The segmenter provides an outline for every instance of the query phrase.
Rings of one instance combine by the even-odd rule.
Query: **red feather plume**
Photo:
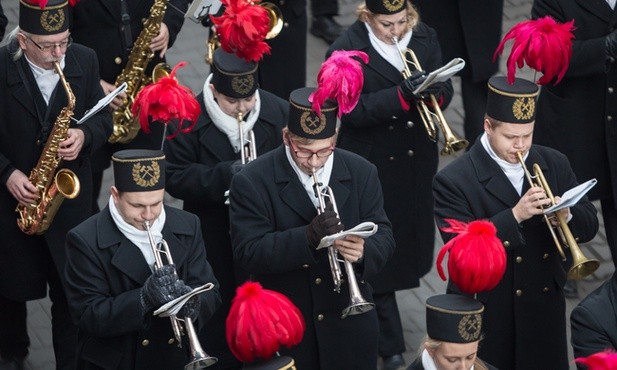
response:
[[[32,5],[37,5],[42,9],[43,9],[47,6],[48,0],[27,0],[26,2]],[[79,0],[68,0],[70,6],[75,6]]]
[[[575,363],[586,365],[588,370],[612,370],[617,369],[617,353],[611,350],[605,350],[605,351],[596,353],[591,355],[587,357],[580,357],[575,359]]]
[[[173,69],[169,75],[161,78],[156,82],[146,86],[139,91],[132,106],[132,114],[139,117],[141,129],[146,133],[150,133],[150,121],[161,121],[166,124],[168,124],[173,121],[177,121],[179,128],[171,135],[166,138],[170,139],[174,137],[180,132],[185,133],[190,131],[194,126],[200,113],[200,106],[191,90],[186,87],[179,84],[175,77],[177,69],[186,65],[186,62],[180,62]],[[191,121],[188,126],[182,126],[185,120]]]
[[[339,50],[333,52],[331,56],[322,64],[317,76],[318,86],[308,99],[312,102],[312,108],[319,116],[321,113],[321,107],[326,100],[331,99],[336,100],[339,106],[338,113],[339,118],[344,114],[351,112],[358,102],[363,86],[364,80],[362,66],[358,58],[364,63],[368,63],[368,55],[360,51],[349,51]]]
[[[507,61],[507,73],[508,81],[511,85],[515,80],[516,67],[522,68],[525,63],[531,68],[544,74],[536,83],[543,85],[555,80],[554,84],[558,83],[564,76],[568,68],[572,52],[572,44],[574,25],[574,20],[562,24],[557,22],[549,16],[535,20],[525,21],[514,26],[505,36],[494,53],[493,60],[502,54],[506,42],[512,38],[513,43],[510,55]]]
[[[283,294],[270,290],[265,289],[258,283],[249,281],[237,288],[226,322],[226,339],[232,353],[242,362],[252,362],[258,359],[269,359],[282,345],[288,348],[298,344],[302,339],[305,329],[305,322],[299,309]]]
[[[269,30],[270,22],[267,10],[263,7],[246,0],[220,0],[225,7],[224,13],[219,17],[210,16],[212,21],[216,26],[216,31],[220,41],[221,47],[227,52],[236,54],[239,57],[248,61],[257,62],[261,59],[264,53],[270,53],[270,46],[264,41]]]
[[[441,248],[437,258],[437,269],[442,280],[447,280],[441,265],[445,255],[449,251],[448,266],[449,279],[463,292],[473,294],[493,289],[503,277],[506,267],[506,254],[501,242],[496,236],[496,228],[491,222],[482,220],[473,221],[468,224],[452,219],[446,219],[450,226],[440,229],[445,232],[459,234]]]

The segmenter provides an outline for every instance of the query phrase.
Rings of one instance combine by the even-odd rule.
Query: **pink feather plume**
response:
[[[572,44],[574,25],[574,20],[564,23],[559,23],[549,16],[537,19],[522,22],[514,26],[505,36],[494,53],[493,60],[503,52],[505,44],[508,40],[513,39],[512,49],[507,61],[507,77],[510,84],[514,83],[516,67],[521,68],[526,64],[531,68],[544,74],[536,83],[543,85],[554,80],[556,85],[563,78],[568,68],[572,53]]]
[[[605,351],[596,353],[591,355],[587,357],[580,357],[575,359],[575,363],[586,365],[587,370],[612,370],[617,369],[617,353],[612,350],[605,350]]]
[[[156,82],[146,86],[139,91],[132,106],[132,114],[139,117],[141,129],[146,133],[150,133],[150,121],[160,121],[166,124],[173,122],[177,122],[178,128],[175,133],[167,137],[169,139],[175,137],[179,132],[186,133],[190,131],[194,126],[200,113],[200,106],[191,90],[186,87],[179,84],[175,77],[177,69],[186,65],[186,62],[181,62],[176,65],[168,76],[163,77]],[[191,122],[186,126],[182,125],[185,120]]]
[[[32,5],[37,5],[41,8],[39,9],[43,9],[47,6],[48,0],[26,0],[26,2]],[[68,0],[70,6],[75,6],[79,0]]]
[[[352,111],[358,102],[363,86],[364,80],[362,66],[360,62],[368,63],[368,55],[360,51],[349,51],[339,50],[333,52],[331,56],[322,64],[317,76],[318,86],[308,99],[312,102],[312,108],[319,116],[321,113],[321,107],[327,99],[331,99],[336,100],[339,106],[338,117]]]
[[[258,5],[259,0],[253,2],[246,0],[220,0],[225,7],[224,13],[219,17],[211,17],[212,22],[216,25],[216,29],[222,49],[239,57],[248,61],[257,62],[261,59],[264,53],[270,53],[270,46],[264,41],[269,30],[270,22],[267,11],[264,7]]]
[[[258,359],[268,359],[283,346],[289,348],[301,342],[305,329],[305,322],[299,309],[284,295],[275,291],[265,289],[257,282],[248,281],[236,289],[236,295],[233,300],[226,322],[226,339],[232,353],[242,362],[252,362]]]
[[[442,262],[447,252],[449,252],[448,263],[448,273],[451,281],[465,293],[473,294],[493,289],[500,281],[505,273],[506,265],[506,254],[501,242],[496,236],[496,228],[491,222],[482,220],[473,221],[468,224],[452,219],[446,219],[450,226],[440,229],[445,232],[458,234],[442,247],[438,255],[436,264],[441,279],[445,281],[446,277],[442,267]]]

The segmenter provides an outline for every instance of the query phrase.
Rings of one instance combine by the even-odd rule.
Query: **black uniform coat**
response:
[[[315,251],[308,246],[306,227],[318,213],[286,156],[284,145],[250,163],[232,178],[230,194],[230,223],[234,258],[265,287],[285,294],[300,308],[306,323],[306,331],[300,344],[291,349],[281,348],[280,353],[294,357],[298,369],[374,369],[377,359],[378,322],[375,310],[341,319],[341,312],[349,303],[348,284],[343,284],[340,295],[333,291],[332,277],[326,249]],[[354,265],[362,297],[372,300],[371,288],[364,280],[375,275],[392,255],[394,243],[390,224],[383,209],[383,200],[375,167],[353,153],[337,149],[334,153],[334,162],[329,185],[333,190],[342,223],[349,229],[362,221],[371,221],[379,225],[377,233],[365,240],[363,261]]]
[[[140,250],[119,231],[107,207],[70,231],[67,237],[67,295],[72,316],[79,328],[77,369],[182,369],[188,361],[187,342],[183,343],[183,349],[179,349],[174,342],[167,342],[173,335],[169,318],[160,318],[144,314],[140,302],[141,287],[152,273]],[[193,288],[212,282],[216,286],[211,290],[200,294],[201,307],[195,328],[208,320],[220,303],[217,281],[207,260],[198,218],[184,211],[165,206],[166,221],[161,234],[167,242],[180,279]]]
[[[617,350],[617,274],[613,274],[611,278],[592,292],[577,305],[573,310],[570,317],[571,329],[571,341],[574,357],[586,357],[598,352],[608,349]]]
[[[474,370],[480,370],[482,365],[489,370],[498,370],[498,369],[491,365],[477,358],[475,362],[474,363]],[[423,365],[422,362],[422,357],[420,356],[406,369],[409,370],[425,370]]]
[[[221,351],[227,351],[230,362],[236,360],[227,349],[225,338],[225,320],[237,286],[236,278],[243,279],[247,276],[235,276],[232,250],[229,232],[229,206],[224,203],[227,198],[223,195],[229,188],[232,175],[231,166],[239,157],[239,153],[234,152],[226,134],[218,129],[207,114],[202,93],[197,98],[200,103],[202,113],[192,131],[186,134],[181,133],[164,144],[167,162],[166,170],[167,178],[166,189],[172,196],[184,200],[184,209],[199,216],[209,261],[221,285],[220,290],[223,302],[222,307],[215,313],[215,317],[207,324],[203,334],[205,345],[212,354],[219,357],[219,362],[223,362]],[[282,142],[282,127],[287,121],[289,103],[263,90],[259,90],[261,104],[260,115],[253,128],[258,156],[279,146]]]
[[[617,145],[617,130],[614,121],[617,116],[617,96],[613,91],[617,86],[617,66],[614,59],[606,60],[604,39],[617,25],[617,13],[610,8],[606,1],[562,0],[535,0],[532,9],[532,17],[536,18],[549,15],[559,22],[566,22],[574,19],[574,34],[572,58],[565,78],[555,86],[551,83],[544,85],[539,96],[537,111],[537,123],[534,136],[535,142],[552,147],[564,153],[569,159],[578,178],[583,181],[596,177],[599,183],[590,191],[590,199],[605,199],[612,195],[612,200],[617,200],[617,157],[614,152]]]
[[[9,176],[16,168],[28,176],[39,160],[48,134],[62,108],[68,105],[67,95],[59,82],[50,101],[49,115],[45,117],[47,107],[25,57],[14,62],[8,48],[17,48],[16,42],[0,48],[0,126],[0,222],[0,234],[5,242],[0,245],[0,260],[4,264],[0,270],[0,294],[17,302],[41,298],[47,294],[47,272],[50,252],[61,277],[65,261],[64,242],[67,231],[91,215],[90,201],[92,189],[91,169],[89,154],[104,143],[111,132],[111,117],[104,109],[79,126],[85,133],[85,143],[78,157],[72,161],[65,161],[58,167],[71,169],[80,180],[81,190],[79,196],[71,200],[64,200],[50,227],[43,236],[28,236],[17,227],[16,220],[18,215],[15,211],[17,202],[5,186]],[[74,117],[78,119],[104,95],[99,83],[98,66],[95,54],[92,50],[74,43],[66,51],[64,74],[76,98]],[[78,127],[73,121],[71,128]]]
[[[396,88],[403,79],[402,74],[383,58],[371,46],[365,24],[357,20],[329,49],[328,55],[338,49],[363,51],[369,55],[369,63],[363,67],[364,75],[364,86],[359,103],[351,113],[343,116],[338,146],[361,155],[377,166],[384,194],[385,210],[392,223],[397,247],[393,257],[375,278],[370,279],[376,293],[382,293],[411,288],[419,286],[419,279],[429,271],[432,263],[434,242],[433,200],[431,190],[431,182],[438,165],[438,147],[429,138],[415,106],[406,113],[401,106]],[[408,47],[414,51],[422,67],[427,71],[432,71],[442,66],[441,52],[434,30],[420,22],[415,28]],[[448,105],[453,93],[452,86],[449,80],[444,89],[444,107]]]
[[[476,298],[484,304],[483,329],[485,336],[479,351],[480,357],[501,369],[568,369],[565,314],[565,301],[562,288],[567,278],[561,260],[542,217],[536,216],[518,225],[511,210],[518,202],[520,197],[497,163],[490,157],[478,140],[471,150],[447,166],[436,175],[433,186],[435,195],[435,213],[438,227],[446,226],[444,219],[450,218],[466,222],[481,219],[488,219],[496,225],[498,238],[502,241],[507,254],[507,267],[503,279],[492,291],[478,294]],[[553,149],[533,145],[525,164],[530,169],[535,162],[539,164],[553,193],[558,196],[578,184],[565,156]],[[569,209],[573,217],[569,225],[574,235],[581,243],[591,240],[599,229],[595,207],[584,197],[578,204]],[[445,242],[455,235],[441,232]],[[525,181],[522,194],[530,187]]]
[[[480,2],[473,0],[414,0],[414,5],[418,8],[421,19],[435,29],[442,49],[444,62],[447,62],[456,57],[461,57],[467,62],[466,67],[458,74],[470,76],[474,82],[487,80],[498,71],[499,64],[493,61],[493,55],[501,39],[503,10],[503,0],[493,0]]]

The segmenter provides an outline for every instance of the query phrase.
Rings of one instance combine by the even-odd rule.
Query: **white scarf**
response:
[[[423,369],[426,370],[437,370],[437,368],[434,362],[434,361],[426,349],[424,349],[422,353],[422,361]],[[473,366],[469,370],[474,370],[475,365],[471,365]]]
[[[488,140],[488,136],[485,132],[481,137],[481,143],[489,155],[499,166],[512,184],[515,189],[520,196],[522,193],[523,183],[525,179],[525,173],[523,168],[521,164],[513,164],[506,161],[498,157],[492,149]],[[526,160],[529,153],[528,151],[522,159]]]
[[[112,218],[114,222],[122,234],[140,249],[147,263],[150,267],[153,272],[154,268],[155,259],[150,242],[147,231],[138,229],[126,222],[116,207],[112,196],[110,196],[109,203],[109,207]],[[165,209],[163,207],[159,216],[152,224],[150,229],[156,244],[160,243],[163,238],[162,231],[166,218]]]
[[[368,31],[370,41],[372,46],[382,57],[399,71],[403,71],[404,67],[402,59],[399,50],[405,50],[410,42],[412,35],[412,29],[408,32],[399,40],[398,45],[388,44],[378,39],[376,35],[373,32],[369,24],[365,22],[365,25]]]
[[[315,194],[313,186],[314,184],[312,176],[308,175],[300,169],[293,159],[290,152],[290,148],[285,146],[286,154],[288,160],[308,194],[309,198],[317,209],[319,206],[319,201]],[[333,166],[333,154],[331,154],[324,165],[315,172],[319,182],[322,184],[322,189],[329,184],[330,179]]]
[[[53,92],[60,78],[56,72],[54,68],[50,69],[45,69],[38,66],[33,63],[26,57],[26,59],[31,69],[34,76],[35,80],[44,99],[47,105],[49,103],[50,99]],[[63,70],[65,66],[65,57],[63,56],[60,61],[60,66]]]
[[[213,76],[211,73],[207,78],[204,85],[203,90],[204,105],[209,116],[212,120],[215,126],[222,132],[226,134],[235,153],[240,152],[240,139],[239,126],[236,117],[233,117],[223,112],[218,104],[215,100],[210,86],[210,82]],[[242,124],[245,141],[248,140],[248,134],[252,129],[260,114],[260,98],[259,91],[255,90],[255,96],[256,100],[254,108],[249,113]]]

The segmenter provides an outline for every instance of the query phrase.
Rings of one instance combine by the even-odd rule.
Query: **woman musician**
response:
[[[229,350],[225,341],[225,321],[237,283],[245,280],[246,275],[234,270],[232,251],[229,233],[229,212],[225,194],[229,187],[233,174],[242,168],[242,154],[256,157],[282,144],[282,127],[287,122],[288,104],[276,96],[257,88],[257,63],[244,60],[219,48],[215,51],[210,75],[206,79],[202,93],[197,98],[201,106],[201,114],[193,130],[187,134],[181,134],[165,142],[165,151],[168,162],[166,173],[168,182],[167,189],[171,195],[184,201],[184,209],[199,216],[209,260],[220,283],[222,306],[206,326],[201,340],[207,350],[219,358],[219,364],[224,367],[239,364]],[[240,126],[243,131],[244,149],[240,142]],[[255,142],[248,145],[252,130]],[[249,152],[256,148],[256,153]]]
[[[328,55],[335,50],[359,50],[369,54],[369,63],[364,66],[364,86],[358,106],[348,115],[342,117],[338,146],[360,154],[377,166],[383,189],[386,212],[392,223],[397,246],[394,256],[372,281],[381,326],[379,354],[386,362],[386,369],[395,369],[403,365],[401,354],[405,351],[402,329],[394,292],[419,286],[419,279],[431,269],[434,245],[433,202],[430,183],[438,165],[438,146],[428,136],[415,104],[422,100],[429,101],[429,94],[433,94],[442,109],[447,106],[453,95],[451,81],[435,84],[425,91],[423,96],[412,93],[423,82],[424,71],[430,72],[442,66],[441,50],[434,30],[420,21],[419,14],[409,1],[368,0],[358,8],[358,19],[330,48]],[[401,50],[412,49],[419,62],[417,66],[407,63],[412,76],[403,78],[405,67]]]

